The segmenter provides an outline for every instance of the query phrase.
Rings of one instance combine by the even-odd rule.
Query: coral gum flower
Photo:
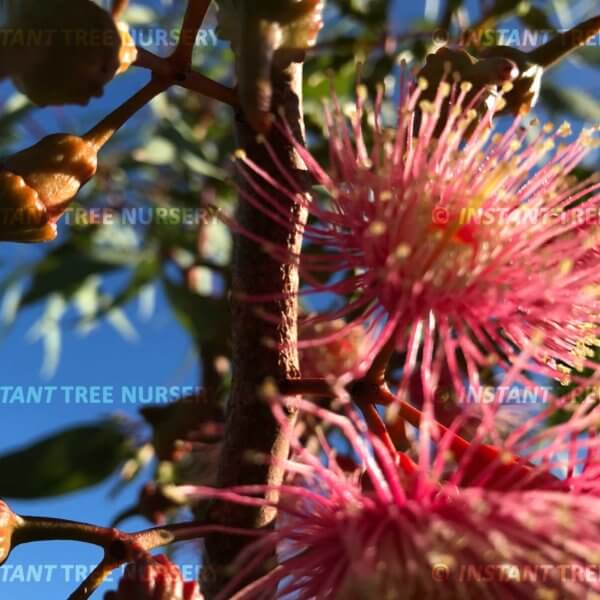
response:
[[[277,488],[280,514],[276,530],[251,545],[239,559],[240,581],[268,556],[274,545],[279,553],[279,566],[232,597],[238,600],[254,599],[278,584],[277,598],[389,598],[395,600],[478,598],[514,598],[523,600],[536,597],[570,599],[587,598],[600,591],[598,578],[574,577],[560,569],[569,568],[573,573],[597,562],[600,555],[600,509],[597,478],[598,440],[585,434],[600,423],[600,409],[584,402],[566,423],[547,429],[538,428],[546,414],[527,421],[496,448],[496,456],[506,467],[516,451],[539,464],[530,467],[539,485],[528,487],[518,478],[504,477],[504,485],[499,486],[492,462],[480,466],[479,482],[472,482],[474,442],[471,450],[458,459],[449,453],[451,432],[447,429],[432,448],[431,441],[436,424],[425,412],[419,427],[416,463],[404,455],[394,456],[375,438],[371,438],[350,408],[345,416],[329,412],[307,401],[293,401],[301,415],[318,418],[325,430],[333,426],[344,437],[358,465],[351,472],[322,435],[317,451],[310,451],[301,445],[301,425],[292,431],[282,405],[274,403],[274,413],[294,448],[294,459],[286,463],[289,479]],[[272,489],[257,485],[224,490],[197,489],[198,495],[253,505],[267,502],[258,496]],[[522,574],[527,569],[531,577],[507,577],[503,567]],[[482,439],[496,434],[490,422],[480,432]],[[562,466],[562,476],[550,475],[548,470]],[[230,598],[228,588],[219,598]]]
[[[563,141],[571,134],[568,125],[542,127],[529,141],[520,117],[513,120],[505,131],[492,133],[483,118],[466,140],[464,134],[478,117],[474,110],[460,108],[472,89],[470,82],[440,83],[433,101],[420,99],[428,85],[405,83],[394,130],[381,127],[381,96],[366,120],[366,91],[359,88],[355,111],[349,123],[337,101],[327,113],[330,159],[326,168],[298,143],[297,149],[320,190],[306,194],[269,148],[274,163],[280,166],[280,177],[269,176],[242,153],[237,154],[242,175],[249,181],[253,192],[244,194],[247,200],[285,227],[286,223],[269,191],[275,189],[308,209],[314,218],[305,228],[306,252],[291,256],[271,244],[268,250],[301,265],[306,285],[303,293],[332,292],[351,298],[342,309],[331,312],[330,318],[350,317],[348,326],[311,343],[327,343],[356,326],[365,327],[373,340],[353,370],[354,377],[364,373],[378,351],[393,335],[397,349],[405,352],[402,387],[406,391],[411,375],[427,373],[424,394],[435,394],[435,383],[445,363],[460,398],[466,391],[466,375],[476,387],[478,369],[495,366],[507,374],[503,385],[528,384],[525,371],[562,380],[580,378],[575,370],[594,366],[589,355],[598,335],[600,253],[597,223],[600,210],[600,183],[593,177],[580,183],[567,176],[597,143],[597,128],[584,130],[574,141]],[[415,108],[421,111],[419,134],[415,135]],[[446,119],[439,115],[448,98],[452,104]],[[488,107],[490,121],[496,107]],[[367,120],[374,126],[363,132]]]

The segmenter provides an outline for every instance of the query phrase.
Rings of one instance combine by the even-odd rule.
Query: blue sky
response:
[[[50,384],[60,386],[89,385],[110,386],[117,391],[117,405],[67,405],[61,398],[49,405],[0,405],[0,453],[24,445],[40,437],[77,423],[91,422],[118,409],[132,415],[137,411],[134,407],[119,405],[118,390],[123,386],[196,385],[199,377],[190,342],[170,313],[159,293],[154,314],[148,321],[141,320],[136,302],[127,308],[127,315],[136,327],[140,338],[135,342],[126,342],[110,325],[103,325],[85,337],[67,329],[64,334],[60,365],[50,382],[39,373],[43,360],[43,349],[40,343],[32,344],[27,339],[27,333],[41,311],[35,308],[23,314],[6,337],[0,340],[0,386],[34,386]],[[99,557],[98,550],[79,544],[53,542],[17,548],[6,567],[0,568],[0,597],[15,600],[28,600],[32,598],[65,599],[76,585],[76,580],[88,571]],[[93,489],[59,498],[33,502],[12,501],[13,509],[26,514],[44,514],[105,524],[120,510],[133,502],[138,486],[134,485],[115,499],[109,499],[108,492],[115,483],[114,479]],[[104,98],[85,109],[72,109],[68,113],[83,129],[99,114],[114,106],[142,83],[144,75],[136,71],[109,85]],[[597,72],[572,61],[553,72],[552,76],[561,84],[579,87],[600,98],[600,77]],[[0,246],[0,267],[32,260],[40,250],[27,246]],[[399,2],[394,21],[400,32],[413,20],[423,17],[424,2]],[[54,127],[53,121],[46,111],[40,111],[35,117],[44,127]],[[126,526],[136,528],[145,525],[141,520],[131,520]],[[0,90],[2,98],[10,92],[9,84],[3,84]],[[189,553],[181,557],[186,565],[194,561]],[[18,141],[23,145],[30,141],[23,129],[23,137]],[[30,565],[37,567],[38,573],[26,572]],[[428,2],[430,9],[436,2]]]

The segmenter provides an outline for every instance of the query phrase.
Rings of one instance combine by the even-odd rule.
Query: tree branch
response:
[[[188,0],[188,3],[182,26],[178,45],[169,59],[177,69],[184,71],[191,69],[192,56],[195,44],[196,37],[209,8],[211,0]]]
[[[138,67],[148,69],[155,75],[169,82],[170,85],[177,85],[186,89],[217,100],[233,106],[237,106],[237,92],[233,89],[228,87],[192,70],[178,70],[171,60],[163,58],[154,54],[143,48],[139,47],[137,49],[138,54],[134,65]]]
[[[261,388],[268,379],[279,381],[298,377],[297,336],[297,306],[298,274],[296,265],[281,263],[258,244],[238,235],[233,262],[233,290],[232,311],[233,333],[233,382],[218,480],[220,487],[249,484],[278,485],[282,480],[281,460],[287,456],[289,447],[261,394]],[[226,569],[245,544],[239,537],[216,535],[206,539],[207,556],[203,575],[203,591],[207,598],[213,598],[224,586],[230,574]],[[286,120],[297,139],[303,139],[303,127],[301,101],[301,65],[295,63],[273,73],[274,109],[283,108]],[[295,232],[298,228],[284,228],[242,200],[238,206],[237,220],[243,228],[264,239],[297,253],[301,244],[301,236]],[[271,524],[275,516],[274,509],[244,507],[216,502],[210,512],[210,520],[236,527],[263,528]],[[257,142],[255,133],[238,113],[237,130],[239,143],[251,160],[280,180],[281,175],[274,166],[263,144]],[[287,169],[296,172],[303,167],[289,140],[275,125],[267,136],[267,142]],[[304,223],[306,216],[284,195],[271,188],[270,193],[287,213],[287,220],[291,225],[295,220]],[[273,317],[268,320],[257,315],[257,304],[241,298],[274,294],[282,293],[281,301],[260,304],[260,309]],[[245,193],[253,193],[247,182],[240,178],[239,185],[245,188]],[[268,455],[280,460],[264,461]]]

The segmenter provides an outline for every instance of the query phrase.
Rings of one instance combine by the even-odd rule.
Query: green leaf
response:
[[[37,442],[28,447],[0,457],[0,497],[28,499],[61,495],[96,485],[112,474],[123,461],[132,454],[129,439],[116,421],[112,420],[98,424],[82,426],[68,429]]]
[[[164,138],[156,137],[143,147],[133,152],[133,157],[138,161],[153,165],[167,165],[172,163],[175,159],[177,155],[177,150],[172,142]]]
[[[165,277],[163,283],[166,294],[176,317],[182,326],[189,332],[196,343],[200,344],[218,339],[227,338],[229,331],[229,307],[225,298],[217,298],[202,296],[191,291],[186,287],[174,283]]]
[[[575,55],[575,58],[580,58],[588,64],[596,67],[600,67],[600,46],[585,46],[580,48]]]
[[[37,264],[29,287],[24,295],[21,306],[32,304],[45,298],[56,292],[66,297],[74,294],[91,275],[97,275],[113,271],[128,266],[134,266],[140,259],[140,254],[132,251],[126,255],[122,252],[112,252],[108,249],[96,249],[69,241],[49,253],[42,261]]]
[[[555,30],[549,18],[543,10],[534,6],[529,6],[526,12],[519,17],[523,24],[531,29],[541,31],[555,31]]]
[[[18,101],[21,97],[26,100],[23,96],[19,95],[17,101],[13,101],[11,104],[15,106],[9,106],[10,100],[5,107],[4,113],[0,117],[0,142],[5,143],[12,141],[15,137],[13,133],[13,127],[23,120],[28,114],[32,110],[32,106],[26,101],[22,104]]]
[[[545,84],[542,88],[542,97],[550,111],[554,113],[569,113],[587,122],[596,123],[600,120],[600,105],[596,98],[579,89],[555,86],[551,84]]]
[[[144,288],[153,282],[160,275],[158,260],[156,256],[150,256],[140,261],[133,271],[129,280],[123,289],[118,292],[115,296],[100,304],[97,309],[89,315],[84,315],[81,325],[85,325],[93,323],[106,316],[113,310],[124,306],[130,301],[136,298]]]
[[[157,22],[158,18],[156,12],[150,7],[141,5],[136,3],[128,6],[124,16],[127,23],[135,26],[146,25],[150,25]]]

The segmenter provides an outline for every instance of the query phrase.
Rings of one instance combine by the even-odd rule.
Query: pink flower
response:
[[[239,151],[240,170],[254,191],[245,198],[282,225],[287,225],[268,190],[275,189],[308,209],[314,218],[304,229],[306,245],[301,256],[292,256],[270,244],[268,250],[301,265],[306,293],[333,292],[347,299],[342,307],[320,316],[321,320],[345,318],[349,323],[343,328],[302,341],[301,347],[318,346],[348,335],[350,328],[365,327],[371,339],[351,375],[362,376],[379,350],[393,337],[396,349],[405,353],[401,391],[407,391],[412,375],[423,379],[424,395],[434,395],[441,372],[446,367],[459,398],[467,395],[467,384],[476,388],[480,369],[495,367],[506,375],[502,385],[530,382],[527,373],[564,380],[580,381],[582,367],[595,367],[590,358],[598,333],[600,259],[597,227],[600,211],[600,183],[595,179],[579,182],[567,176],[597,143],[594,130],[584,130],[574,141],[563,141],[571,132],[567,124],[528,132],[520,116],[512,121],[506,131],[492,134],[488,128],[499,97],[488,108],[489,113],[465,140],[465,133],[472,125],[477,113],[460,107],[473,89],[469,82],[439,85],[434,101],[419,101],[427,82],[419,80],[418,85],[404,84],[395,129],[384,129],[381,122],[381,98],[372,112],[365,111],[365,92],[360,90],[353,118],[348,122],[336,100],[327,115],[330,161],[322,167],[308,150],[296,147],[319,188],[307,195],[282,165],[277,181]],[[418,136],[413,133],[417,106],[422,114]],[[447,121],[440,121],[440,109],[450,99]],[[269,148],[274,164],[281,164]]]
[[[125,573],[119,583],[118,591],[105,594],[105,600],[202,600],[203,596],[200,594],[197,582],[184,582],[179,570],[165,555],[160,555],[148,560],[140,560],[127,566]]]
[[[303,378],[339,377],[350,371],[360,358],[360,354],[365,342],[364,329],[356,327],[350,331],[346,330],[346,335],[333,337],[331,341],[325,344],[311,345],[300,349],[300,365]],[[345,328],[345,322],[341,319],[322,322],[308,322],[300,327],[299,338],[315,338],[319,336],[330,336]]]
[[[547,415],[540,414],[521,426],[496,446],[483,446],[482,441],[496,436],[492,419],[483,425],[476,440],[459,456],[448,451],[455,446],[455,434],[426,416],[430,405],[421,416],[415,462],[405,454],[390,452],[379,440],[366,434],[363,424],[349,407],[345,416],[329,412],[309,402],[294,400],[302,416],[313,415],[325,430],[333,428],[343,435],[356,467],[347,470],[348,458],[340,457],[321,434],[319,451],[311,454],[299,440],[300,430],[291,430],[282,405],[274,404],[274,413],[287,434],[296,455],[287,463],[288,481],[278,488],[280,513],[276,530],[251,545],[238,560],[240,582],[277,547],[279,566],[232,597],[236,600],[258,599],[276,584],[278,598],[341,598],[349,600],[371,598],[454,600],[458,598],[542,598],[578,599],[600,591],[600,579],[581,575],[586,568],[594,569],[600,554],[600,512],[598,474],[598,438],[585,434],[598,428],[600,409],[584,402],[566,423],[545,429],[539,427]],[[197,495],[261,506],[265,487],[249,486],[224,491],[196,488]],[[231,589],[225,589],[219,599],[231,598]]]

